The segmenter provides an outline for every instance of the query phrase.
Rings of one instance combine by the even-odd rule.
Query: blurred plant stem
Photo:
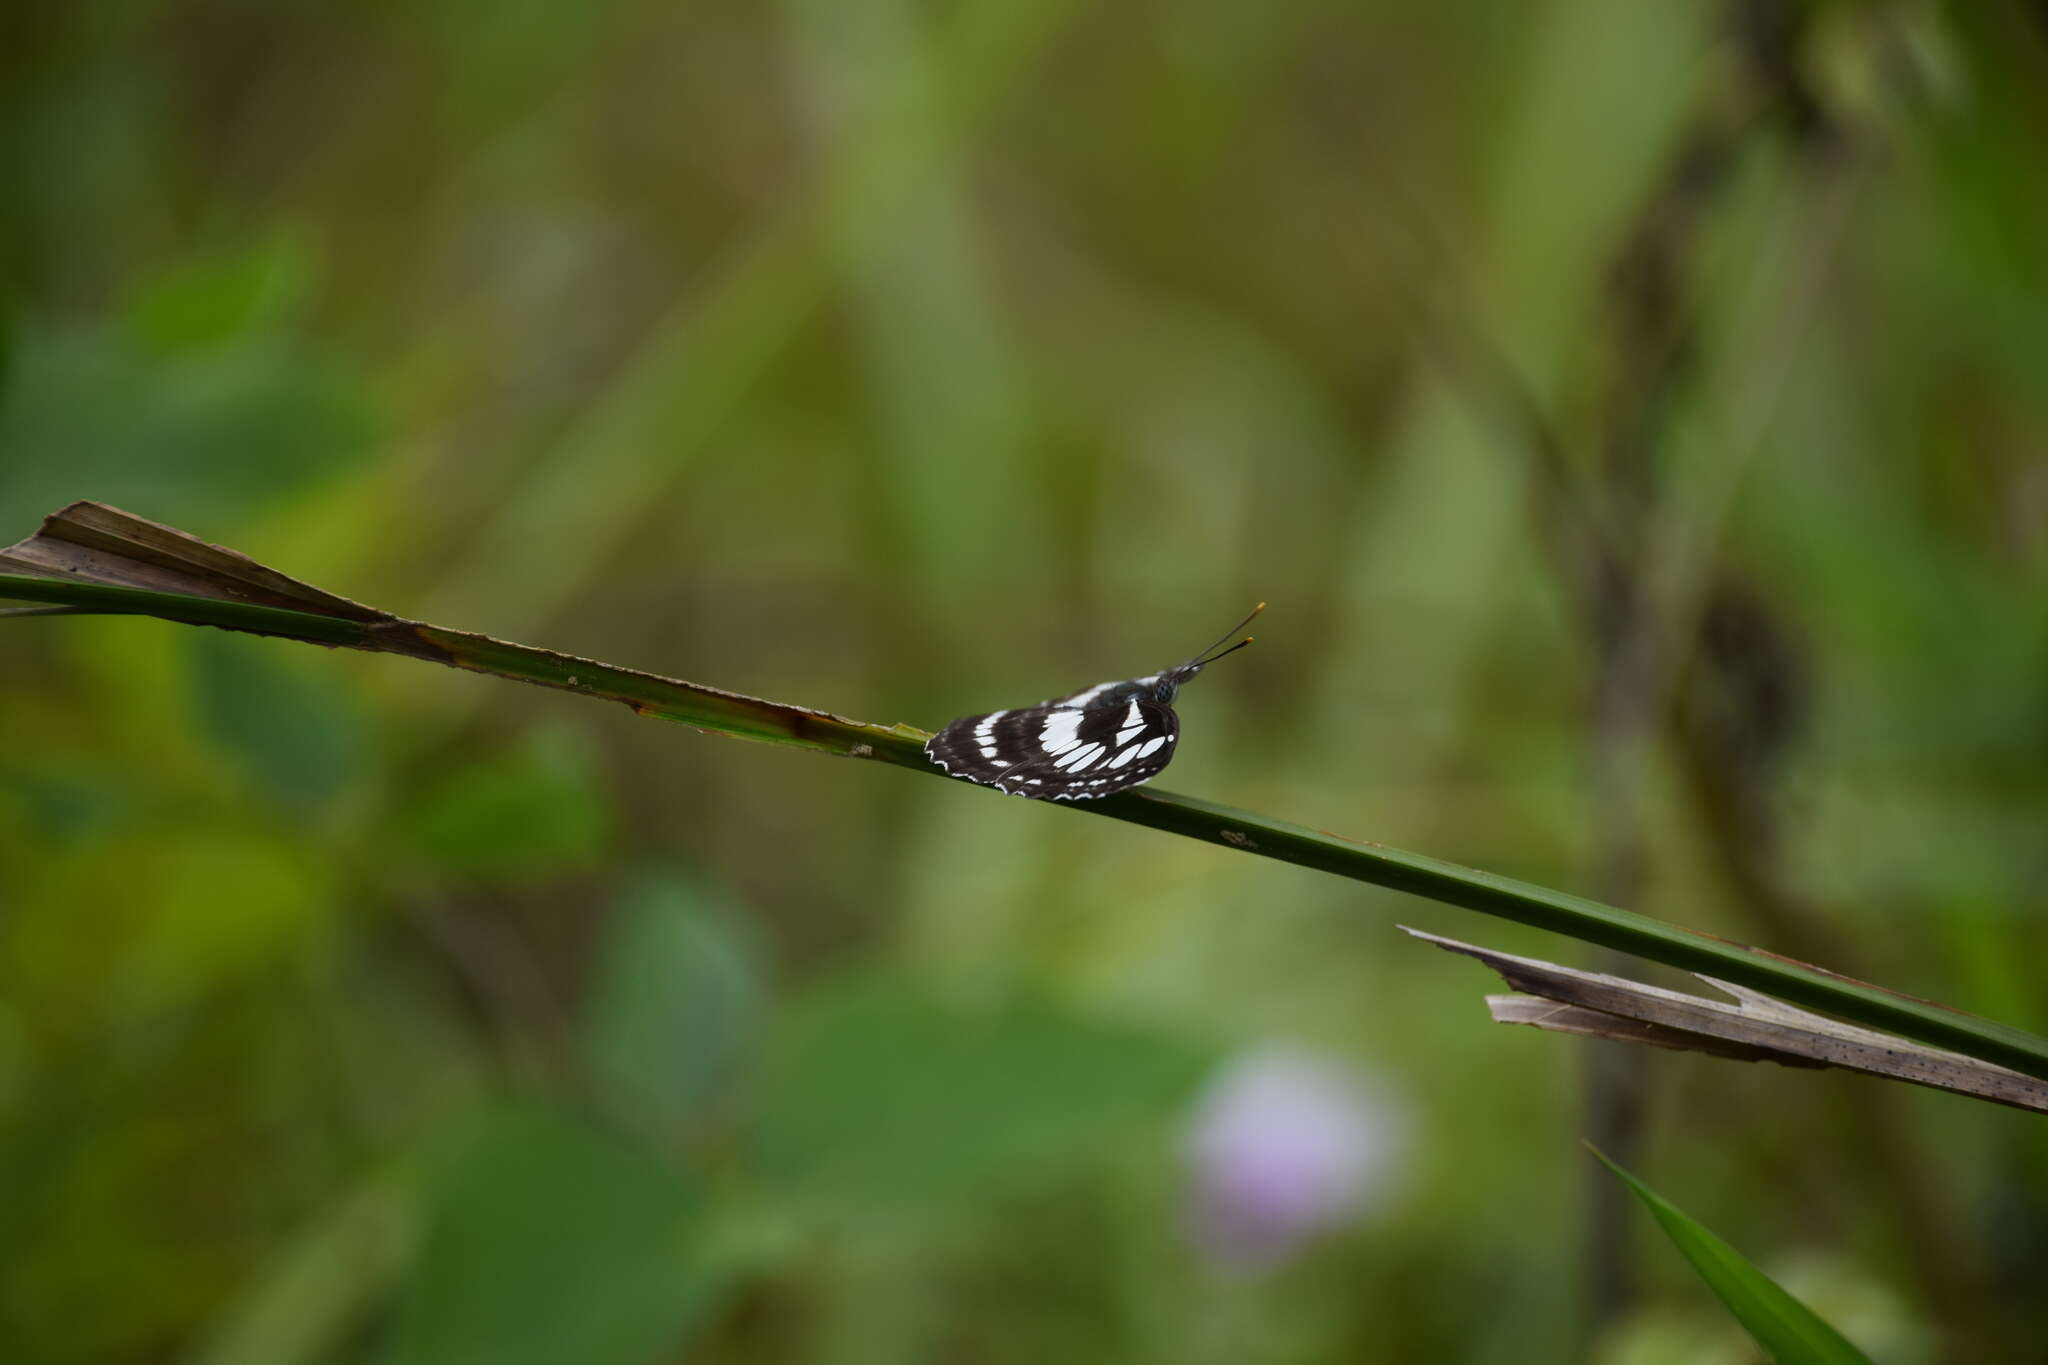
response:
[[[966,5],[937,41],[931,81],[900,81],[851,125],[824,158],[815,180],[792,194],[784,212],[720,264],[703,290],[673,305],[582,419],[519,481],[512,496],[473,536],[426,599],[427,614],[473,620],[491,614],[512,631],[540,631],[597,580],[613,555],[647,528],[687,481],[697,459],[786,352],[828,294],[840,264],[862,262],[894,239],[901,220],[952,162],[949,149],[969,140],[1060,26],[1071,4],[983,0]],[[551,546],[545,557],[529,552],[537,543]],[[647,459],[650,446],[664,450],[664,459]],[[508,621],[505,603],[520,604]]]
[[[1442,235],[1378,165],[1406,250],[1427,266],[1413,277],[1439,281],[1432,293],[1400,280],[1436,357],[1459,391],[1518,439],[1533,467],[1537,534],[1579,619],[1591,658],[1586,759],[1598,829],[1593,882],[1601,899],[1620,904],[1639,900],[1649,853],[1642,824],[1646,781],[1656,756],[1669,743],[1747,914],[1797,956],[1858,969],[1856,946],[1827,931],[1828,918],[1788,889],[1772,866],[1768,782],[1803,707],[1797,661],[1779,649],[1768,618],[1757,629],[1728,624],[1769,610],[1730,578],[1719,553],[1722,532],[1808,339],[1826,279],[1875,155],[1865,129],[1835,120],[1809,88],[1797,58],[1806,17],[1778,0],[1734,0],[1722,11],[1728,76],[1711,85],[1682,129],[1608,267],[1607,368],[1583,436],[1563,432],[1531,380],[1486,333]],[[1699,242],[1728,197],[1745,154],[1775,140],[1790,148],[1788,208],[1754,269],[1735,321],[1713,356],[1699,305]],[[1963,1320],[1974,1276],[1931,1249],[1956,1242],[1924,1175],[1897,1144],[1893,1093],[1860,1086],[1855,1100],[1894,1189],[1908,1244],[1921,1250],[1921,1273]],[[1630,1210],[1622,1188],[1595,1178],[1587,1182],[1585,1269],[1589,1338],[1626,1314],[1634,1297]],[[1586,1048],[1584,1116],[1589,1140],[1628,1163],[1645,1133],[1649,1056],[1638,1049]],[[1673,417],[1696,386],[1719,454],[1686,470],[1671,458]],[[1724,694],[1708,709],[1695,699],[1703,689]]]
[[[352,1332],[358,1331],[416,1253],[420,1235],[416,1190],[423,1156],[410,1153],[378,1167],[313,1217],[304,1229],[276,1247],[261,1273],[229,1303],[215,1325],[182,1358],[186,1365],[302,1365],[335,1358]]]

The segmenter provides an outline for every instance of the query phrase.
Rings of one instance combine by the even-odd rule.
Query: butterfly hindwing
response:
[[[1178,736],[1178,719],[1172,708],[1145,696],[1130,696],[1109,704],[1088,705],[1115,683],[1034,707],[960,718],[935,735],[926,745],[929,756],[949,773],[1014,794],[1057,800],[1093,799],[1148,781],[1170,762]]]

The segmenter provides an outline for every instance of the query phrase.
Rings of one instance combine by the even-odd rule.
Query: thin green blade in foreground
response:
[[[1631,1188],[1712,1291],[1778,1365],[1871,1365],[1870,1359],[1810,1309],[1768,1277],[1730,1245],[1654,1192],[1629,1172],[1589,1145],[1592,1154]]]

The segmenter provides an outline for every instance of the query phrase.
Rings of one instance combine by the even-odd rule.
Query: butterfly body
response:
[[[1180,722],[1172,706],[1179,689],[1219,655],[1206,652],[1187,663],[1139,678],[1103,683],[1026,708],[967,716],[954,720],[926,743],[926,754],[949,774],[1017,795],[1053,800],[1092,800],[1148,781],[1169,763],[1179,740]]]

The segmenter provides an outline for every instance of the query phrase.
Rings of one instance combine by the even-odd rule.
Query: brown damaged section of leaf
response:
[[[1827,1064],[1764,1047],[1746,1045],[1528,995],[1500,994],[1485,997],[1495,1022],[1522,1024],[1557,1032],[1644,1044],[1679,1051],[1694,1051],[1741,1061],[1768,1061],[1787,1066],[1824,1069]]]
[[[37,533],[0,553],[0,569],[47,577],[256,604],[368,623],[394,618],[279,573],[234,550],[211,544],[183,532],[100,503],[80,500],[48,516]]]
[[[1700,1052],[1735,1060],[1773,1062],[1794,1067],[1845,1069],[1965,1095],[2036,1112],[2048,1112],[2048,1082],[1980,1060],[1802,1010],[1760,992],[1702,975],[1698,978],[1733,998],[1732,1004],[1492,950],[1402,926],[1411,936],[1484,963],[1521,994],[1486,997],[1494,1021],[1585,1036]]]
[[[147,610],[175,619],[328,645],[364,648],[451,664],[449,656],[420,638],[414,624],[291,578],[239,552],[104,504],[81,500],[47,516],[36,534],[0,552],[0,572],[105,590],[160,594],[166,599],[146,607],[124,607],[112,597],[84,610]],[[215,619],[201,608],[209,602],[290,614],[270,617],[266,624]],[[316,631],[305,617],[329,625]]]
[[[240,553],[113,507],[82,500],[47,517],[36,535],[0,552],[0,573],[60,582],[99,594],[88,610],[143,612],[257,634],[411,657],[621,702],[638,712],[733,735],[921,766],[923,733],[907,726],[878,726],[818,711],[423,623],[372,608],[289,577]],[[205,610],[211,602],[263,610],[238,616]]]

